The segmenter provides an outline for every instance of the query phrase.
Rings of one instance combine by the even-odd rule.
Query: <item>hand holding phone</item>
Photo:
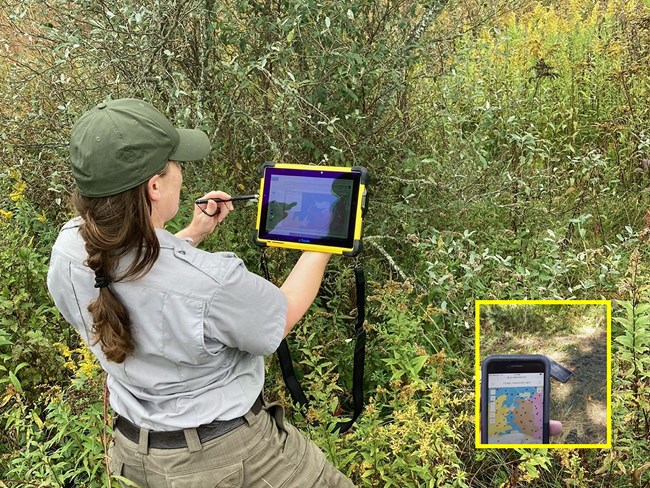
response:
[[[513,355],[511,356],[491,356],[483,360],[481,382],[481,442],[488,444],[549,444],[550,376],[550,361],[543,355]]]

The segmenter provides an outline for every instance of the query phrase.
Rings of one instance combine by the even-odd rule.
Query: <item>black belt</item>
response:
[[[244,417],[239,417],[231,420],[223,421],[216,420],[208,424],[202,425],[196,428],[199,439],[202,444],[230,432],[245,423]],[[187,441],[183,430],[178,430],[174,431],[149,431],[148,444],[149,448],[171,449],[175,449],[187,447]],[[134,443],[139,443],[141,429],[123,417],[118,416],[114,424],[114,429],[119,430],[121,434]],[[261,411],[263,404],[261,394],[251,408],[251,412],[256,415]]]

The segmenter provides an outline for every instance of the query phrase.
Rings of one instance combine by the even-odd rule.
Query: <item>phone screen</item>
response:
[[[543,426],[544,372],[528,372],[524,373],[488,373],[488,443],[505,444],[531,444],[543,442]]]

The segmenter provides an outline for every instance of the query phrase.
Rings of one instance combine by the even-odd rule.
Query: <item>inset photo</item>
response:
[[[476,320],[476,448],[544,447],[585,448],[611,448],[611,365],[610,358],[611,302],[604,300],[479,300],[475,302]]]

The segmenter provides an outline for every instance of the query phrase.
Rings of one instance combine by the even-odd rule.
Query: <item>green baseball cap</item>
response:
[[[210,143],[206,134],[199,129],[176,129],[161,113],[148,103],[137,99],[119,99],[101,103],[81,116],[72,129],[69,149],[73,175],[81,194],[88,197],[103,197],[117,194],[136,187],[161,171],[169,161],[191,161],[205,158],[210,153]]]

